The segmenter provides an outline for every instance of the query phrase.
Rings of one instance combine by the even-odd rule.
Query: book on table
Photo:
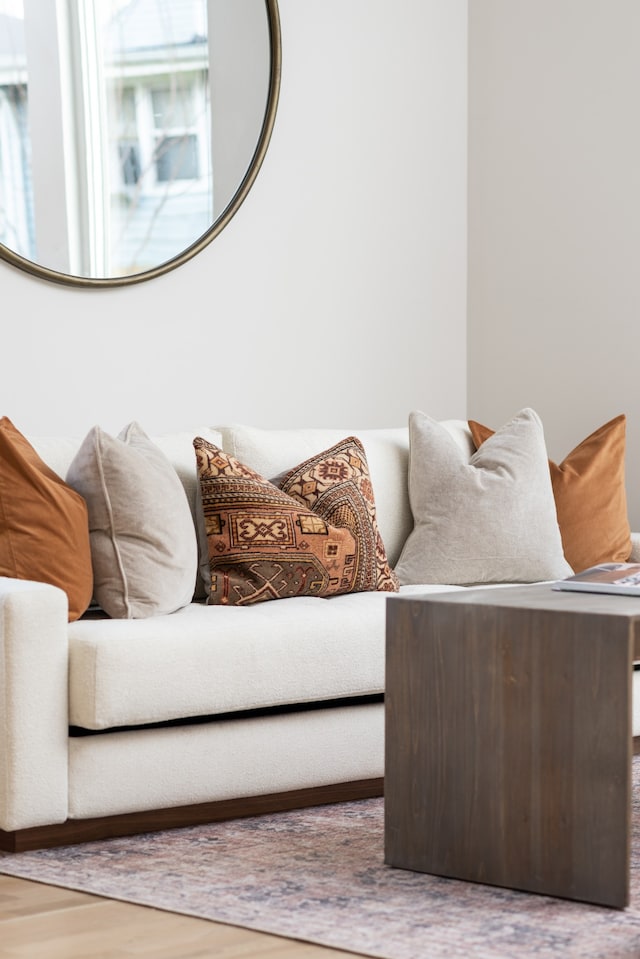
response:
[[[576,591],[596,592],[640,596],[640,564],[630,563],[601,563],[553,584],[553,589]]]

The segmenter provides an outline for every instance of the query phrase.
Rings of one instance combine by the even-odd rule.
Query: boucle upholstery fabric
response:
[[[167,457],[176,471],[184,487],[195,522],[197,481],[197,477],[193,453],[193,437],[202,436],[210,442],[222,446],[222,436],[220,432],[208,427],[200,425],[190,429],[176,432],[151,435],[150,439]],[[39,455],[54,472],[63,479],[67,474],[70,465],[85,437],[61,436],[29,436],[27,438]]]
[[[571,568],[564,558],[550,478],[542,424],[537,414],[526,408],[499,430],[470,457],[466,456],[440,424],[422,412],[412,412],[410,419],[410,444],[409,491],[415,526],[406,543],[396,569],[401,583],[446,583],[463,585],[510,582],[530,582],[559,579],[571,574]]]
[[[68,485],[44,462],[30,443],[6,416],[0,419],[0,575],[51,584],[63,589],[68,599],[68,619],[73,621],[83,614],[91,602],[93,579],[87,509],[84,499]]]
[[[66,598],[63,591],[50,585],[0,577],[0,828],[7,831],[65,821],[68,813],[68,631]]]
[[[163,452],[149,438],[137,423],[130,423],[116,439],[96,426],[90,431],[71,464],[67,474],[67,482],[85,498],[88,507],[94,580],[94,595],[97,602],[108,615],[118,618],[136,618],[175,611],[191,601],[196,583],[198,558],[196,533],[185,490],[174,468]]]
[[[274,793],[384,776],[384,703],[366,705],[350,706],[149,731],[132,731],[110,735],[75,738],[70,741],[69,798],[70,817],[84,818]]]
[[[326,601],[308,596],[244,607],[193,604],[167,617],[159,616],[142,620],[80,620],[69,628],[69,669],[70,723],[94,730],[249,709],[380,693],[384,688],[384,614],[388,593],[369,592],[336,596]],[[403,588],[400,595],[439,591],[444,587]]]
[[[574,571],[579,572],[599,563],[627,562],[632,548],[630,527],[628,518],[625,476],[626,416],[622,414],[609,421],[588,436],[558,464],[549,459],[551,479],[565,557]],[[493,431],[471,419],[469,426],[476,448],[492,435]]]

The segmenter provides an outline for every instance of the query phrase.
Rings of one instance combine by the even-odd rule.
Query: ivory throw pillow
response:
[[[77,620],[87,609],[91,601],[93,583],[87,510],[84,500],[46,465],[27,440],[6,416],[0,419],[0,575],[20,579],[46,583],[59,587],[68,595],[68,621]]]
[[[406,543],[396,568],[401,584],[435,583],[461,585],[531,582],[564,578],[572,573],[563,555],[541,421],[532,409],[524,409],[489,439],[469,458],[437,421],[420,412],[412,412],[409,423],[410,441],[409,491],[415,526]]]
[[[290,471],[282,480],[280,488],[218,447],[199,437],[194,440],[207,542],[209,603],[228,605],[246,605],[274,599],[305,595],[325,597],[340,593],[368,590],[398,591],[398,581],[388,564],[376,523],[374,499],[364,449],[357,439],[350,437]]]
[[[549,460],[550,474],[565,557],[575,573],[604,562],[627,562],[631,552],[631,532],[628,518],[625,479],[626,416],[622,413],[589,435],[558,464]],[[494,432],[488,428],[470,419],[469,426],[475,444],[478,449]]]
[[[96,425],[87,435],[68,470],[67,482],[82,495],[87,502],[94,576],[94,597],[102,609],[112,618],[140,618],[173,612],[191,602],[197,575],[197,539],[187,496],[174,467],[165,455],[149,438],[137,423],[132,422],[115,439]]]

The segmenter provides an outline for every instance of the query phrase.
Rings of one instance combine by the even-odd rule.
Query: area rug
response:
[[[634,760],[631,904],[626,910],[616,910],[388,868],[383,862],[383,800],[379,799],[335,805],[55,849],[0,856],[0,873],[16,876],[385,959],[605,959],[638,959],[640,955],[640,758]]]

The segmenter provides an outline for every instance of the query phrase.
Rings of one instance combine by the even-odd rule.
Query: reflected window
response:
[[[24,29],[21,0],[0,0],[0,242],[13,247],[25,257],[33,256],[35,249],[35,232],[33,218],[33,200],[28,123],[27,74],[26,65]]]
[[[123,186],[135,186],[141,175],[141,166],[140,149],[138,139],[138,129],[136,117],[135,92],[133,87],[123,87],[121,91],[117,109],[114,109],[114,122],[117,129],[117,152],[119,163],[120,181]]]
[[[162,19],[157,16],[157,7],[142,3],[121,3],[104,28],[106,49],[104,66],[110,107],[107,137],[120,172],[113,185],[109,212],[121,271],[142,268],[145,257],[156,263],[170,258],[206,231],[213,218],[213,185],[211,172],[207,22],[205,0],[191,0],[180,5],[164,4]]]
[[[139,181],[141,174],[140,154],[137,141],[128,141],[121,139],[118,145],[118,151],[122,181],[125,186],[135,186]]]
[[[0,256],[37,275],[88,285],[143,279],[179,264],[215,237],[242,203],[260,167],[271,134],[280,83],[280,38],[277,0],[0,0]]]
[[[30,260],[49,253],[37,250],[32,178],[44,198],[54,190],[61,196],[67,240],[64,244],[58,242],[60,262],[50,262],[52,268],[81,275],[122,275],[147,269],[180,253],[207,230],[213,219],[208,72],[207,0],[184,0],[179,4],[163,3],[163,15],[158,17],[158,4],[137,0],[102,0],[94,5],[67,3],[63,14],[47,13],[52,19],[46,42],[58,43],[57,58],[26,57],[28,31],[43,12],[39,4],[14,0],[0,1],[0,241]],[[66,126],[64,154],[60,164],[44,164],[41,171],[32,170],[27,96],[39,96],[39,115],[60,116],[60,127]],[[65,52],[69,36],[78,36],[80,55],[71,59],[70,73]],[[57,59],[62,64],[58,78],[41,75]],[[68,84],[85,92],[81,99],[69,93]]]
[[[181,89],[171,89],[165,88],[151,90],[151,96],[155,128],[163,128],[194,125],[195,113],[192,94],[194,89],[183,84]]]
[[[197,140],[194,135],[163,137],[156,146],[156,169],[158,182],[171,182],[175,180],[194,180],[198,178]]]
[[[0,242],[13,245],[27,254],[34,249],[33,223],[31,212],[31,186],[30,167],[23,171],[23,159],[28,157],[28,139],[25,135],[26,105],[26,90],[25,86],[6,85],[0,88]]]

